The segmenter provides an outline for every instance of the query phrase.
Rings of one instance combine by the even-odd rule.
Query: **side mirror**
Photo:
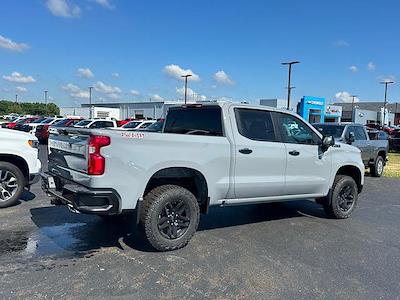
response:
[[[349,135],[347,139],[348,144],[352,144],[355,140],[355,137],[354,132],[349,132]]]
[[[327,151],[329,148],[330,147],[334,145],[335,143],[334,137],[332,136],[324,136],[322,142],[321,148],[323,152]]]

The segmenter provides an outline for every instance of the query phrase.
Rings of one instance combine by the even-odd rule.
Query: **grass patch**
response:
[[[385,167],[383,176],[396,178],[400,178],[400,153],[395,153],[391,152],[393,153],[389,153],[388,158],[388,162]]]

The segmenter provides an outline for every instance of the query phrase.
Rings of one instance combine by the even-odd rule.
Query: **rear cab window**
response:
[[[218,136],[223,136],[222,117],[221,107],[216,105],[203,106],[199,105],[192,105],[194,106],[172,107],[170,108],[165,122],[164,133],[186,134],[195,135]]]

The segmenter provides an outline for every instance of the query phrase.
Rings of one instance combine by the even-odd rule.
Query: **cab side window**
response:
[[[239,133],[243,136],[249,139],[259,141],[277,142],[275,133],[271,114],[269,111],[263,110],[240,108],[235,108],[235,116],[238,128]]]
[[[316,145],[320,143],[320,139],[316,133],[300,119],[294,116],[289,114],[279,113],[274,113],[276,117],[277,121],[278,128],[281,136],[282,142],[286,143],[303,144]]]

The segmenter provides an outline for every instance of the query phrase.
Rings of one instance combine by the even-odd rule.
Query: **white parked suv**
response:
[[[43,188],[52,198],[53,204],[66,204],[73,211],[109,216],[135,211],[144,229],[146,238],[158,250],[172,250],[185,246],[198,228],[201,213],[207,214],[209,206],[225,206],[305,199],[316,199],[330,217],[340,219],[348,218],[353,212],[364,183],[364,166],[359,148],[343,143],[335,143],[333,136],[323,136],[313,127],[296,114],[272,108],[230,103],[211,103],[170,107],[161,133],[140,131],[97,130],[61,128],[59,135],[51,135],[49,139],[49,172],[43,175]]]
[[[104,119],[86,119],[88,120],[83,120],[74,125],[74,127],[79,128],[108,128],[117,127],[117,125],[116,121],[112,120]]]
[[[39,174],[41,169],[41,163],[38,157],[38,142],[37,138],[27,133],[6,129],[0,129],[0,208],[2,208],[14,205],[18,200],[25,188],[36,182],[39,178]]]
[[[157,121],[155,120],[134,120],[127,123],[120,127],[114,128],[112,129],[120,130],[124,130],[128,131],[131,130],[144,129]]]

